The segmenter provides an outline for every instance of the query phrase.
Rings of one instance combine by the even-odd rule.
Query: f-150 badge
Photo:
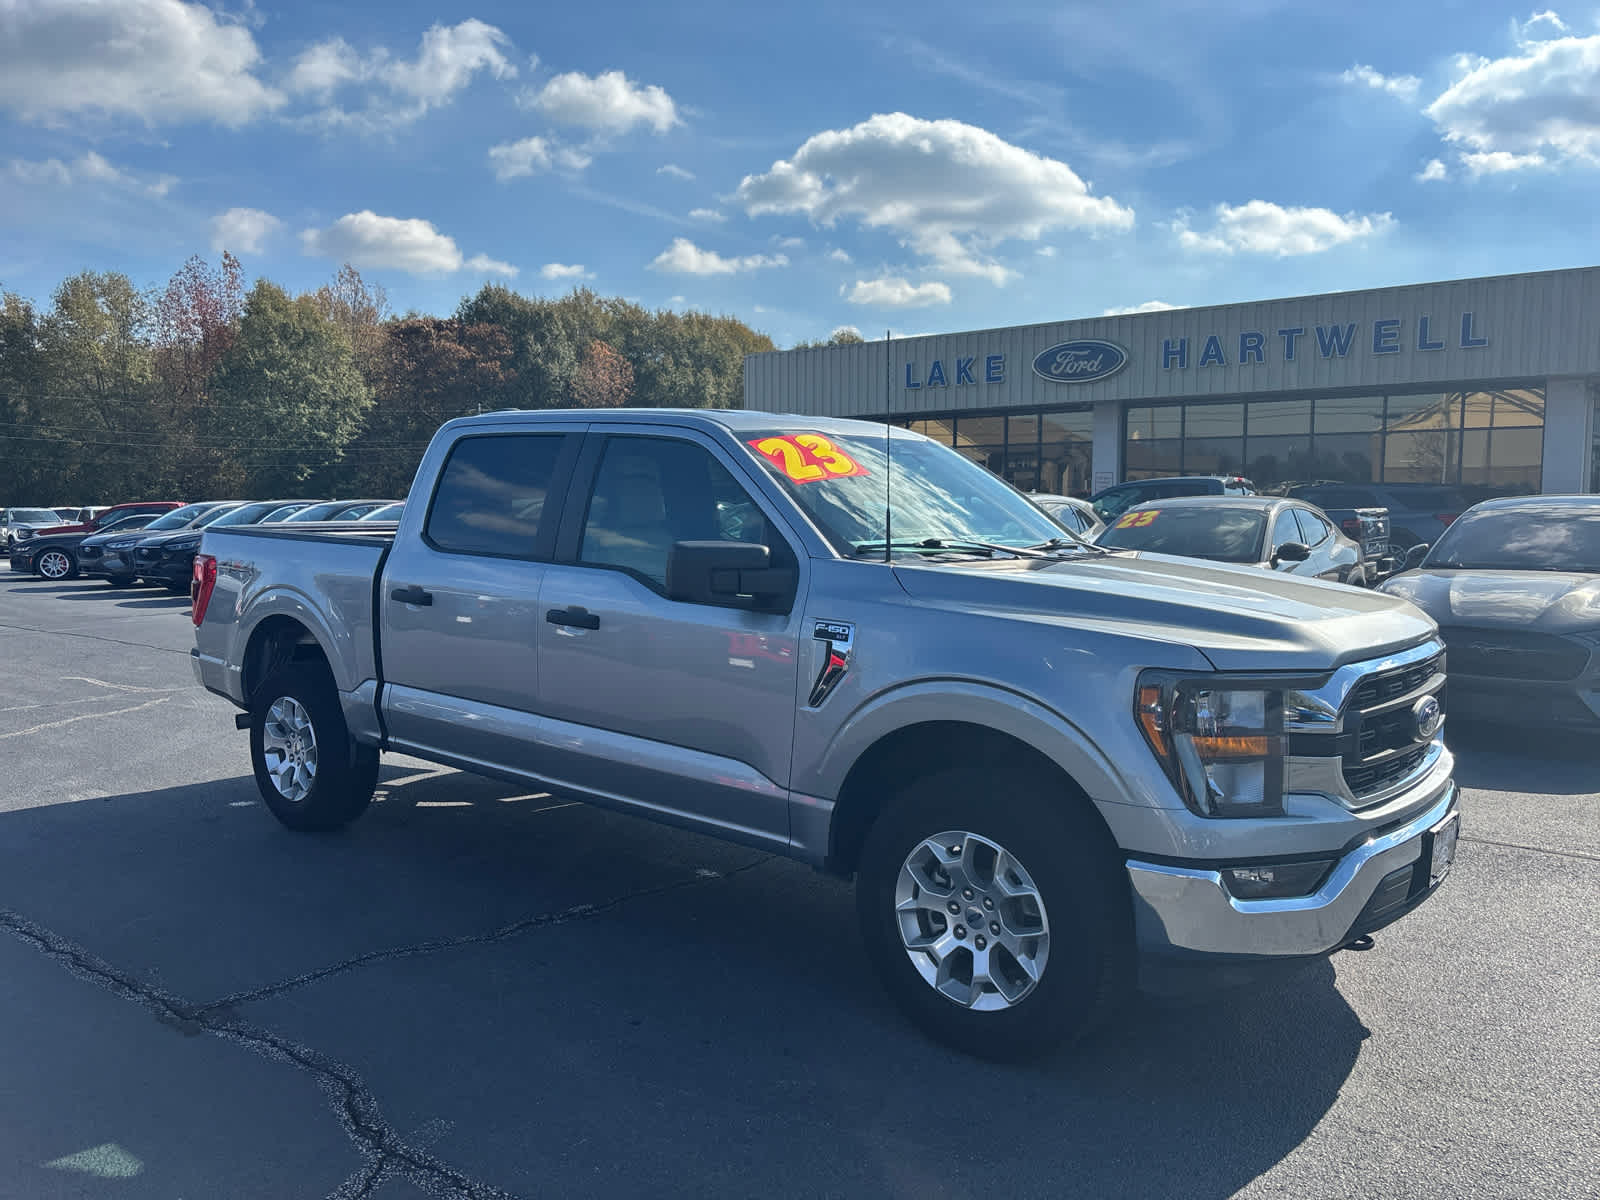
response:
[[[824,644],[825,651],[822,665],[810,692],[808,703],[813,708],[820,706],[843,677],[849,668],[853,642],[854,629],[853,624],[819,620],[814,623],[813,637]]]

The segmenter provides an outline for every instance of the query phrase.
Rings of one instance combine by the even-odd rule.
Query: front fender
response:
[[[1023,695],[993,685],[958,679],[931,679],[905,684],[874,696],[844,720],[811,771],[795,774],[794,790],[823,798],[837,798],[849,772],[860,756],[883,737],[913,725],[937,722],[957,722],[985,726],[1012,736],[1046,756],[1076,781],[1093,802],[1161,808],[1165,802],[1154,789],[1156,781],[1118,769],[1086,732],[1064,714]]]

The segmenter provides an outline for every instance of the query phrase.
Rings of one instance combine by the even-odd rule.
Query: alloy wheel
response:
[[[48,550],[40,557],[37,566],[40,575],[49,580],[59,580],[64,579],[71,573],[71,559],[63,552],[55,550]]]
[[[262,733],[262,752],[268,774],[277,792],[291,802],[300,802],[309,794],[315,781],[318,754],[315,733],[309,714],[301,703],[289,695],[276,699],[269,709]]]

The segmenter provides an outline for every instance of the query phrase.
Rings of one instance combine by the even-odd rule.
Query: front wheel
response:
[[[350,737],[333,679],[323,665],[299,663],[275,670],[257,689],[251,711],[251,759],[258,788],[268,808],[288,828],[298,831],[325,831],[341,828],[361,816],[370,802],[377,783],[379,755],[374,748],[358,745]]]
[[[51,548],[43,552],[38,558],[35,569],[40,576],[53,582],[75,578],[78,572],[78,565],[74,556],[67,550]]]
[[[957,767],[919,781],[888,804],[869,832],[857,873],[857,910],[868,953],[889,994],[915,1024],[939,1041],[979,1057],[1007,1060],[1043,1054],[1090,1028],[1131,978],[1132,944],[1125,889],[1115,846],[1090,809],[1055,781],[1045,788],[1028,772]]]
[[[135,576],[111,576],[107,578],[107,583],[114,588],[126,588],[131,586],[135,581]]]

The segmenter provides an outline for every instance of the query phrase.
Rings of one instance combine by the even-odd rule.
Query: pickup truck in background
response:
[[[373,797],[380,752],[398,751],[768,850],[854,880],[862,938],[886,989],[919,1027],[959,1049],[992,1058],[1034,1055],[1081,1032],[1134,981],[1143,955],[1215,961],[1322,955],[1363,939],[1431,897],[1453,861],[1460,815],[1451,754],[1441,739],[1444,657],[1434,624],[1404,601],[1335,584],[1162,556],[1132,556],[1080,542],[981,466],[912,431],[853,421],[734,411],[498,412],[449,422],[433,438],[394,530],[351,524],[207,529],[194,568],[195,674],[236,706],[263,801],[292,830],[331,830],[355,820]]]

